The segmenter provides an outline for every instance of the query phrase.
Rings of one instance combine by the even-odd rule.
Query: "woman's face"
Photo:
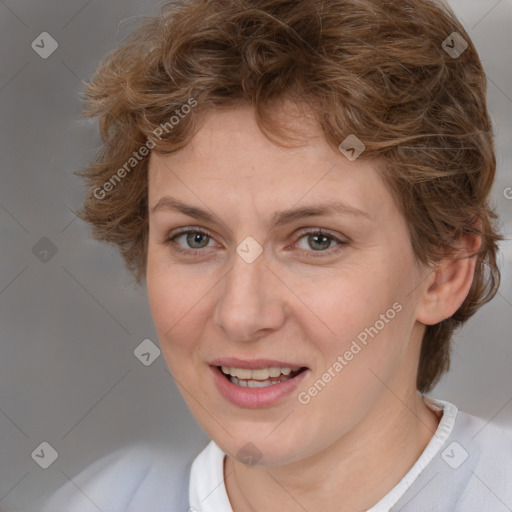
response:
[[[177,153],[165,156],[151,155],[149,167],[149,226],[147,289],[152,313],[165,359],[192,413],[209,436],[232,457],[247,455],[260,458],[259,464],[283,464],[320,453],[394,400],[415,394],[415,374],[423,326],[416,321],[419,301],[417,288],[424,276],[413,256],[406,225],[379,173],[361,158],[351,161],[328,146],[313,123],[304,117],[299,121],[308,134],[302,147],[290,150],[274,145],[259,130],[250,108],[241,108],[221,113],[211,113],[191,143]],[[268,385],[267,371],[248,373],[252,362],[256,368],[308,368],[296,377],[283,383]],[[237,373],[242,380],[253,380],[262,387],[244,387],[233,383],[216,367],[222,365],[246,370]],[[324,213],[296,215],[290,212],[306,208],[324,208]],[[199,215],[199,210],[206,211],[209,217]],[[176,208],[178,201],[188,208]],[[232,358],[240,361],[218,361]]]

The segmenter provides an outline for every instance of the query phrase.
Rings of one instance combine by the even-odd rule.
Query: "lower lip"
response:
[[[213,373],[217,388],[224,398],[236,406],[254,409],[271,406],[276,404],[286,396],[292,393],[309,372],[308,368],[293,378],[279,383],[260,388],[247,388],[238,386],[234,384],[215,366],[209,366]]]

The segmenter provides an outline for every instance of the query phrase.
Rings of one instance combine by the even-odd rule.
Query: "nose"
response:
[[[267,264],[263,253],[252,263],[247,262],[237,254],[234,255],[234,262],[231,270],[227,273],[219,290],[219,297],[215,306],[213,318],[216,325],[223,330],[226,337],[235,341],[251,341],[267,335],[282,326],[286,317],[287,306],[284,288]]]

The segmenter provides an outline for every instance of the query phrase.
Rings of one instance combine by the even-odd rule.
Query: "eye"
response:
[[[343,240],[326,231],[321,229],[311,231],[303,232],[296,243],[293,245],[299,245],[304,238],[306,242],[306,247],[298,247],[305,253],[306,257],[321,257],[326,255],[331,255],[332,252],[337,252],[343,248],[342,246],[348,245],[348,241]],[[167,238],[164,242],[167,245],[173,245],[173,250],[179,253],[185,253],[188,255],[196,255],[208,247],[213,247],[208,243],[213,240],[212,236],[205,230],[201,228],[184,228],[184,229]],[[185,247],[177,241],[182,238],[184,239]],[[334,248],[330,247],[333,241],[337,244]]]
[[[178,252],[193,254],[197,254],[202,249],[208,246],[208,241],[212,239],[208,232],[200,228],[187,228],[168,238],[165,242],[168,245],[172,244],[175,245],[174,249]],[[184,248],[175,241],[184,238],[185,242],[188,246]]]
[[[302,249],[309,253],[314,253],[312,254],[308,254],[307,257],[313,257],[324,256],[326,252],[329,254],[341,250],[343,246],[348,244],[348,242],[337,237],[332,234],[321,229],[314,231],[309,231],[302,234],[296,244],[299,245],[301,240],[305,239],[306,248],[302,247]],[[331,244],[333,241],[337,243],[333,251],[327,250],[332,248]],[[313,249],[309,251],[308,247]]]

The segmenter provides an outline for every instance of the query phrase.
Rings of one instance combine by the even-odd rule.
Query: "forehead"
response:
[[[367,211],[371,217],[381,214],[390,207],[391,198],[378,172],[373,165],[362,159],[351,162],[326,142],[319,128],[311,117],[301,116],[292,110],[284,122],[293,131],[293,135],[301,137],[300,145],[289,149],[271,142],[258,127],[252,108],[244,107],[220,112],[211,112],[206,116],[200,129],[184,148],[169,155],[151,154],[149,165],[149,196],[150,210],[166,195],[184,199],[188,203],[235,207],[240,211],[252,204],[261,213],[272,206],[287,207],[300,203],[304,205],[341,199],[355,209]]]

